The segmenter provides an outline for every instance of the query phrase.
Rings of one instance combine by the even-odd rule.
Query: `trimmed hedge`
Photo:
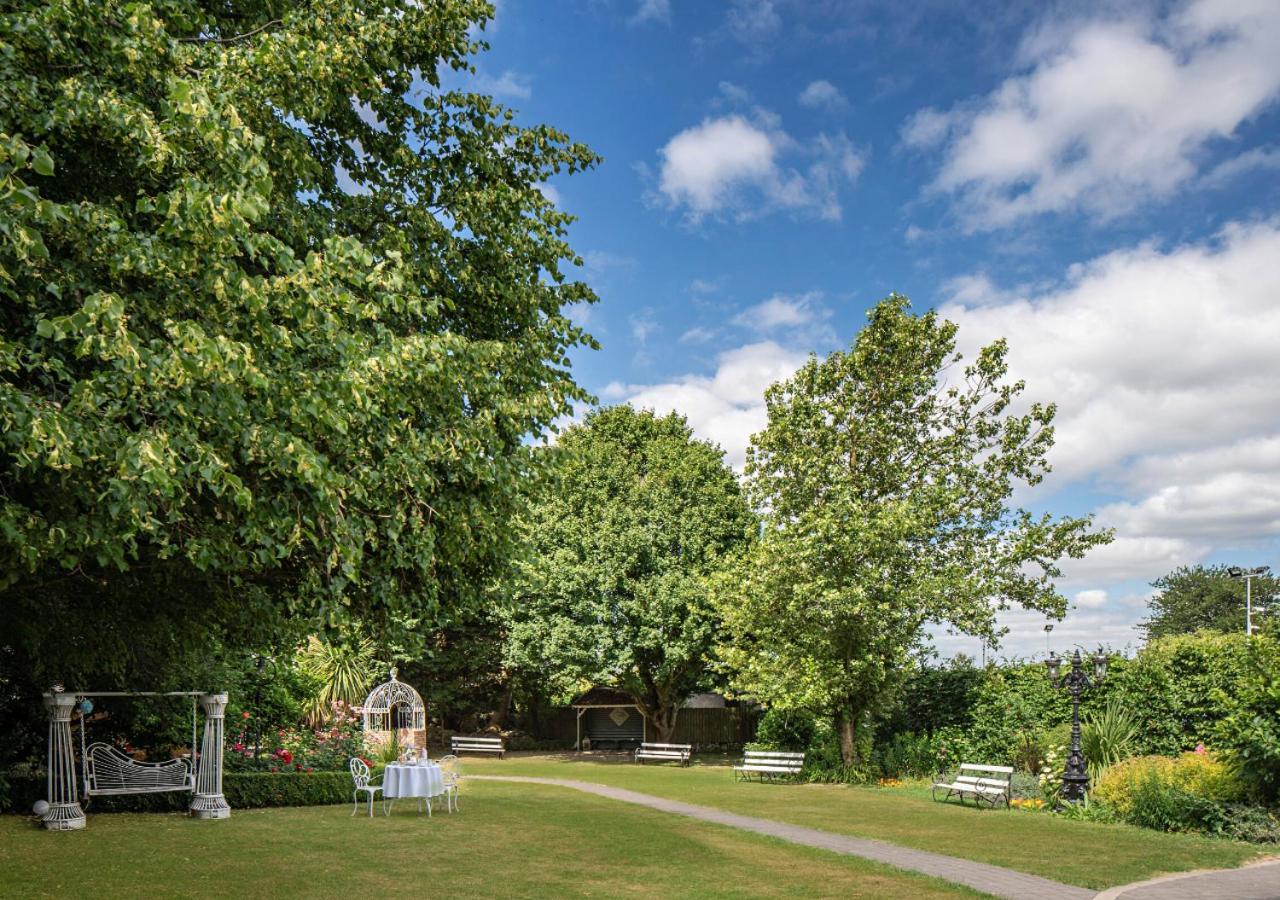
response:
[[[345,772],[284,773],[246,772],[223,774],[224,795],[232,809],[268,807],[330,805],[351,802],[353,785],[350,774]],[[92,799],[90,812],[182,812],[188,810],[192,794],[177,791],[166,793],[99,797]],[[10,776],[9,781],[10,809],[18,813],[28,813],[36,801],[46,796],[46,778]]]

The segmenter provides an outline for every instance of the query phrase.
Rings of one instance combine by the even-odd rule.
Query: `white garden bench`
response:
[[[634,754],[634,761],[638,763],[646,759],[662,761],[676,761],[684,766],[688,765],[693,749],[691,744],[659,743],[642,743]]]
[[[782,776],[794,776],[799,774],[803,767],[805,755],[803,752],[789,752],[746,750],[741,764],[733,767],[735,780],[749,780],[753,774],[761,781]]]
[[[940,799],[944,801],[956,795],[963,805],[965,797],[972,797],[978,806],[984,803],[993,808],[1000,802],[1004,802],[1007,808],[1011,805],[1011,787],[1013,768],[1008,766],[994,766],[964,763],[960,767],[957,776],[950,782],[937,782],[932,785],[931,794],[936,801],[938,790],[945,790],[946,794]]]
[[[478,753],[496,753],[500,759],[504,756],[505,749],[501,738],[483,737],[474,737],[452,736],[451,741],[451,748],[455,755],[465,752]]]

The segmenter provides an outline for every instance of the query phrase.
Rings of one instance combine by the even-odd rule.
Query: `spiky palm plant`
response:
[[[366,637],[354,637],[336,642],[325,641],[312,635],[299,655],[299,669],[320,683],[320,689],[307,708],[308,719],[312,726],[322,724],[332,712],[334,702],[340,701],[348,705],[358,705],[364,698],[376,674],[375,645]]]
[[[1102,772],[1108,767],[1132,755],[1134,751],[1134,742],[1137,735],[1137,725],[1132,715],[1114,698],[1110,698],[1101,713],[1086,717],[1081,727],[1081,745],[1088,764],[1090,780],[1095,783]]]

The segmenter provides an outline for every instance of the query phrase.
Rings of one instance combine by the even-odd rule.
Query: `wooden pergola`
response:
[[[633,710],[640,715],[642,723],[642,741],[647,740],[647,718],[630,695],[615,689],[597,686],[589,689],[574,700],[571,705],[576,714],[576,731],[575,750],[581,751],[582,743],[582,717],[591,709],[612,709],[621,710],[624,718],[629,715],[629,710]],[[615,719],[615,723],[621,727],[621,722]]]

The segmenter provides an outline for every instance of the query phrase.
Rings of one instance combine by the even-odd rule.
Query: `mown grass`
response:
[[[368,897],[409,895],[524,897],[894,897],[935,898],[979,895],[943,882],[878,865],[558,788],[480,781],[464,784],[461,812],[424,817],[403,801],[388,818],[349,817],[350,807],[238,810],[225,822],[196,821],[177,814],[91,814],[88,828],[80,832],[50,834],[15,816],[0,817],[0,895],[7,897],[200,897],[271,898],[306,896]]]
[[[463,759],[464,772],[475,774],[506,774],[579,779],[859,837],[868,837],[1001,866],[1084,887],[1102,889],[1171,872],[1232,867],[1265,854],[1258,846],[1199,836],[1161,833],[1129,826],[1072,821],[1042,812],[990,810],[933,802],[922,787],[886,788],[836,785],[736,784],[724,761],[682,769],[668,765],[638,765],[618,759],[585,761],[568,755],[515,755],[503,760],[477,757]]]

